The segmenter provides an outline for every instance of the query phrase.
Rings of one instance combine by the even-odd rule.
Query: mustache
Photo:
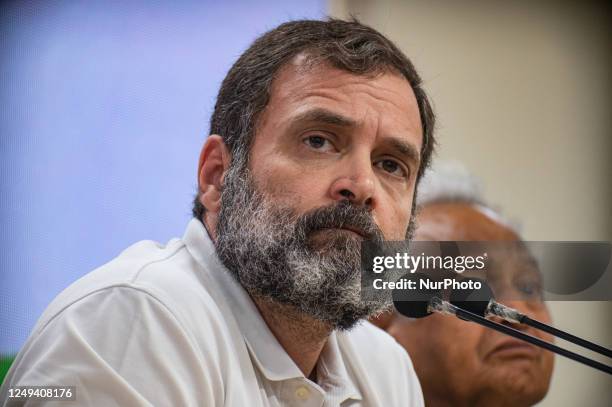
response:
[[[295,226],[296,235],[306,237],[314,232],[330,228],[343,228],[355,231],[362,235],[364,239],[369,241],[380,242],[384,241],[384,235],[382,231],[375,222],[369,210],[361,206],[356,206],[349,201],[345,200],[331,205],[314,209],[303,214],[298,217]]]

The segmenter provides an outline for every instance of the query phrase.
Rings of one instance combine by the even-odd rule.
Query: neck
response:
[[[254,301],[267,325],[287,353],[306,377],[314,377],[315,368],[323,348],[332,330],[329,325],[303,314],[292,307],[274,302],[268,299],[253,297]]]

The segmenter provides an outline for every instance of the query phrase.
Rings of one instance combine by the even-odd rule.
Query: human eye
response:
[[[388,158],[384,158],[374,163],[374,165],[389,174],[397,177],[404,178],[408,178],[409,173],[401,163],[396,160]]]
[[[302,142],[312,149],[324,152],[332,151],[336,148],[327,137],[321,134],[313,134],[307,136],[303,138]]]
[[[521,295],[522,297],[527,298],[542,298],[542,289],[541,285],[538,281],[520,280],[519,281],[515,281],[514,285],[517,290]]]

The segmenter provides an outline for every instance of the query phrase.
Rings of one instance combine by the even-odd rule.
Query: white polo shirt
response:
[[[36,385],[76,386],[77,402],[69,401],[64,405],[119,406],[381,406],[424,406],[422,392],[412,365],[405,351],[387,334],[366,322],[347,332],[332,332],[317,364],[317,383],[306,378],[274,337],[249,296],[222,265],[215,254],[214,246],[202,224],[192,219],[182,240],[174,239],[164,245],[149,241],[140,242],[127,249],[116,259],[83,277],[61,293],[43,313],[26,344],[18,355],[0,391],[0,400],[5,403],[9,386]]]

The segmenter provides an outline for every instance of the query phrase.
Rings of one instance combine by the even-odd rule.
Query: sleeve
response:
[[[6,402],[8,387],[31,385],[49,385],[76,386],[76,400],[63,403],[54,400],[51,405],[82,406],[190,406],[199,405],[214,406],[223,404],[223,387],[220,370],[214,359],[206,356],[207,352],[202,352],[176,318],[161,302],[148,293],[132,287],[118,286],[103,289],[85,297],[67,307],[31,337],[17,359],[4,383],[0,400]],[[33,404],[30,400],[27,405],[42,405],[44,401]],[[13,402],[2,405],[25,405]]]

